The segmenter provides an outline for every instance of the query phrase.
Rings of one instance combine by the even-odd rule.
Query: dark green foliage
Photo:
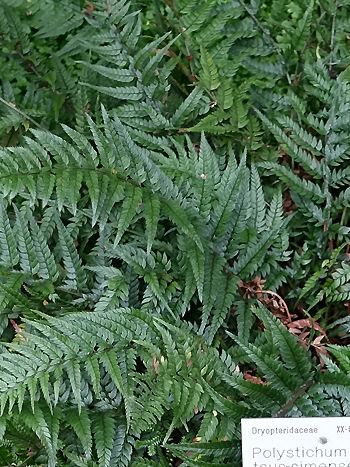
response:
[[[3,0],[0,6],[1,64],[0,113],[0,336],[0,465],[72,466],[240,466],[240,421],[242,417],[350,415],[349,352],[346,337],[350,327],[349,195],[349,1],[267,1],[226,0],[183,0],[35,1]]]

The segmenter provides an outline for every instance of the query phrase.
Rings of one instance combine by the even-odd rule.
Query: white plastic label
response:
[[[242,419],[242,445],[243,467],[350,467],[350,417],[331,417],[329,418],[278,418]]]

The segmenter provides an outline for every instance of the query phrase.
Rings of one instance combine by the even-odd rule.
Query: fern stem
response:
[[[306,394],[306,393],[311,387],[314,383],[314,379],[309,379],[306,383],[297,390],[292,396],[281,408],[277,413],[272,416],[275,418],[282,417],[286,416],[288,412],[292,409],[296,402],[299,398]]]
[[[27,119],[29,121],[34,125],[39,128],[43,130],[47,130],[42,126],[26,113],[23,111],[17,108],[15,104],[12,103],[7,101],[1,97],[0,98],[0,102],[12,110],[13,110],[23,117]]]
[[[334,5],[334,9],[332,17],[332,23],[331,36],[330,47],[329,66],[329,70],[331,71],[333,63],[334,42],[335,38],[336,20],[336,15],[338,7],[338,1],[336,0]]]
[[[181,93],[183,95],[186,97],[188,96],[188,92],[186,90],[175,78],[171,78],[170,80],[171,82]]]
[[[261,31],[263,35],[267,37],[268,41],[273,49],[277,54],[280,58],[285,68],[286,77],[289,85],[292,85],[292,80],[287,69],[284,58],[278,46],[272,37],[269,30],[266,29],[255,15],[247,6],[243,0],[238,0],[239,4],[244,8],[247,13],[251,18],[256,25]]]
[[[193,25],[191,23],[188,27],[182,26],[181,16],[175,7],[173,0],[163,0],[165,4],[169,7],[174,14],[178,21],[179,21],[180,27],[177,28],[180,34],[184,39],[184,44],[186,51],[187,56],[192,56],[192,51],[190,50],[188,37],[186,33],[187,33],[188,29]],[[195,74],[192,61],[189,61],[189,70],[186,66],[180,59],[178,62],[178,66],[192,84]],[[195,22],[197,16],[194,16],[193,23]]]

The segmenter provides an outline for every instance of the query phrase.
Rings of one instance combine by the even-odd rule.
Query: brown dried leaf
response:
[[[263,385],[267,384],[266,382],[261,379],[261,378],[257,376],[251,375],[249,371],[245,371],[243,375],[243,378],[247,381],[249,381],[255,384],[258,384]]]

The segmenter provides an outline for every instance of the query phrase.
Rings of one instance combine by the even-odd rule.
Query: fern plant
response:
[[[348,157],[348,139],[346,130],[347,112],[347,100],[349,89],[345,71],[336,80],[332,80],[323,66],[319,64],[313,67],[308,66],[305,71],[308,82],[305,86],[314,98],[313,112],[305,113],[305,104],[293,94],[285,102],[285,111],[279,110],[279,115],[274,122],[267,118],[261,112],[257,111],[266,126],[274,136],[279,144],[279,158],[272,162],[264,162],[258,165],[267,170],[266,174],[274,174],[280,179],[295,205],[297,210],[294,222],[294,234],[297,238],[302,230],[309,229],[303,255],[305,259],[311,255],[308,270],[310,275],[301,292],[301,298],[305,298],[307,293],[313,290],[316,295],[306,300],[310,310],[326,296],[328,302],[346,302],[348,298],[346,273],[349,229],[347,204],[349,176]],[[323,276],[328,278],[328,284],[317,285],[317,281]],[[299,290],[289,295],[297,298]],[[289,114],[294,103],[293,119]]]
[[[200,7],[192,0],[152,2],[117,0],[86,2],[4,0],[1,5],[0,34],[5,38],[0,53],[3,76],[1,80],[0,219],[0,465],[75,466],[240,466],[240,420],[244,417],[341,416],[349,413],[347,332],[349,328],[348,163],[348,114],[347,2],[261,2],[207,0]]]
[[[20,343],[8,344],[0,358],[1,402],[5,437],[5,426],[15,424],[20,420],[35,433],[41,443],[36,454],[45,449],[48,466],[69,460],[76,466],[97,461],[97,465],[128,465],[134,454],[158,459],[169,466],[170,452],[185,460],[187,465],[197,465],[214,460],[239,465],[239,456],[235,457],[234,445],[239,446],[240,418],[254,415],[267,416],[285,415],[296,416],[343,415],[348,395],[345,369],[332,367],[328,373],[320,372],[309,352],[302,349],[297,341],[279,321],[262,308],[253,311],[264,324],[266,332],[256,337],[256,344],[248,344],[229,333],[246,357],[238,356],[235,344],[222,353],[210,346],[186,323],[168,324],[161,318],[156,318],[147,312],[122,308],[106,312],[72,313],[60,319],[41,314],[42,321],[25,320],[26,330]],[[195,443],[172,444],[168,442],[176,428],[189,424],[187,437],[194,437]],[[239,365],[253,364],[264,379],[258,384],[243,379]],[[334,391],[338,391],[344,401],[334,404]],[[341,359],[346,357],[336,346],[331,351]],[[130,465],[138,465],[137,459]],[[142,362],[143,370],[137,368]]]

